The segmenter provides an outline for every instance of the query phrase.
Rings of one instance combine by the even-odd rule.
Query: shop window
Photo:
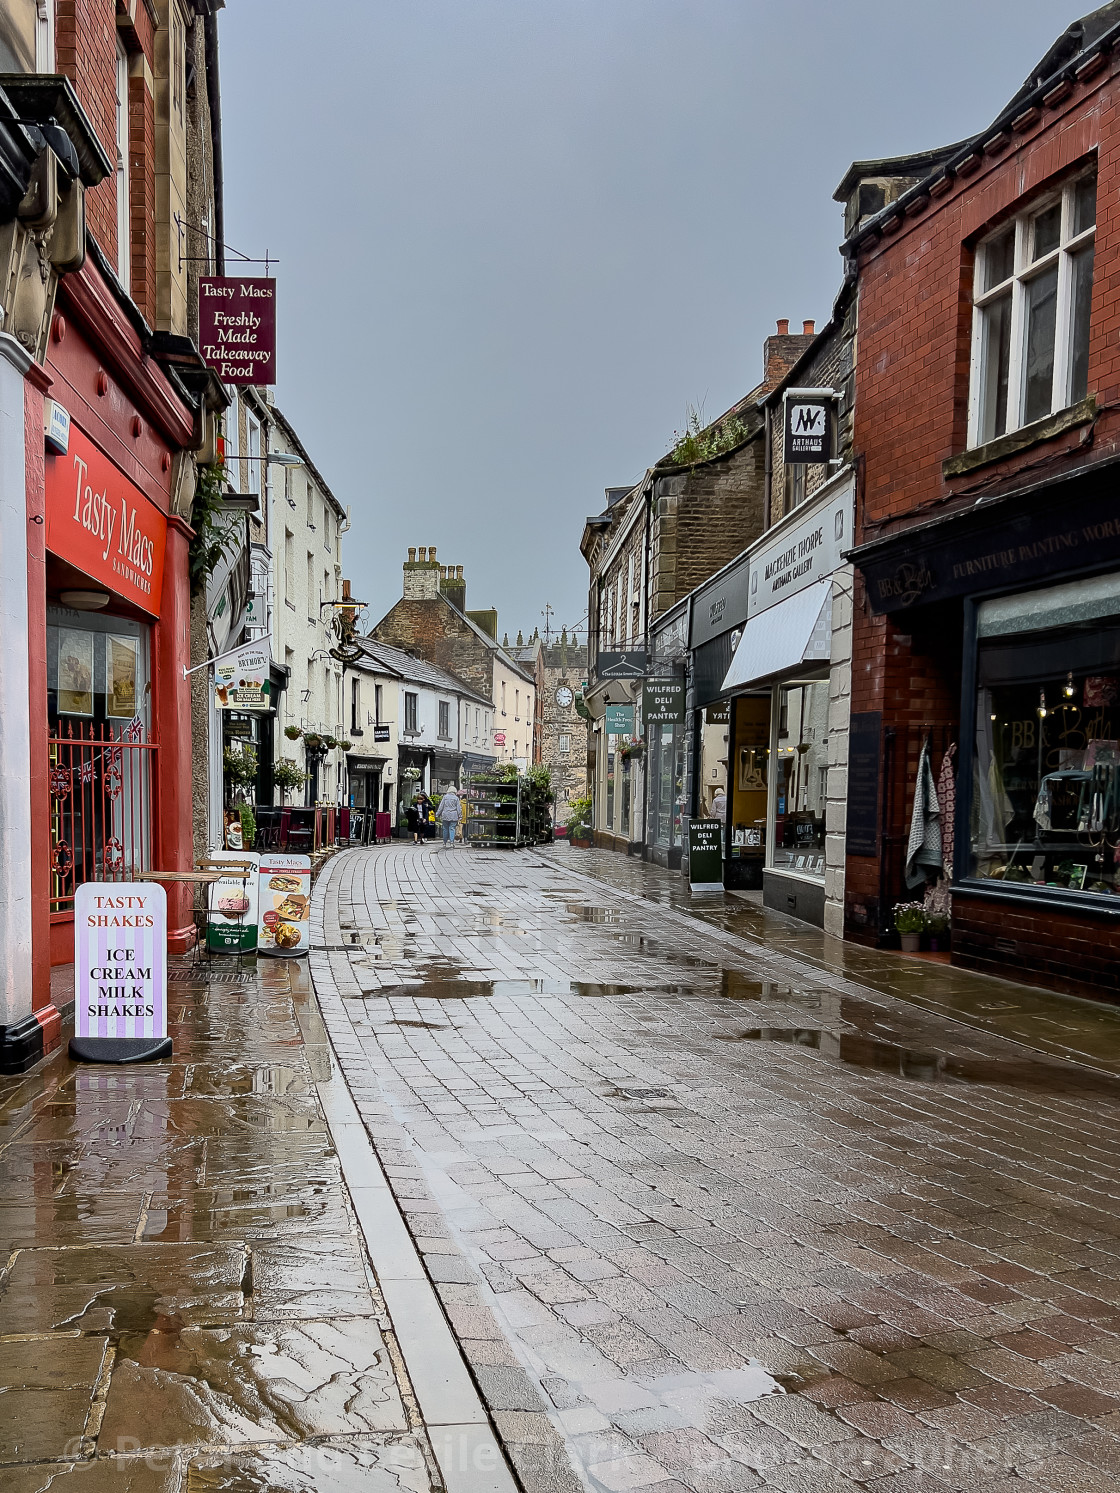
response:
[[[418,732],[418,694],[411,692],[405,692],[404,699],[404,728],[405,732],[414,734]]]
[[[1092,173],[1079,176],[991,234],[978,246],[972,356],[969,445],[983,444],[1084,399],[1088,386],[1089,325],[1093,277],[1097,177]]]
[[[651,727],[652,759],[649,772],[652,837],[658,846],[673,848],[681,845],[684,805],[685,744],[683,728],[669,725]]]
[[[607,739],[608,747],[606,769],[606,784],[604,829],[613,831],[614,825],[615,779],[616,750],[617,737],[610,734]]]
[[[823,880],[824,873],[825,823],[829,686],[827,679],[779,687],[779,729],[776,755],[773,800],[774,827],[770,865],[776,870]]]
[[[450,703],[441,699],[438,703],[438,734],[441,739],[447,740],[451,738],[450,717]]]
[[[631,790],[632,784],[631,763],[628,757],[622,760],[620,791],[621,798],[620,805],[620,817],[619,830],[621,834],[629,835],[631,818]]]
[[[977,690],[970,815],[970,875],[983,879],[1037,887],[1042,891],[1118,896],[1120,867],[1120,576],[1108,576],[983,603],[978,609]]]

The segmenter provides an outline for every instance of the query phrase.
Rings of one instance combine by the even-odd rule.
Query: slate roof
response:
[[[486,699],[449,672],[421,658],[369,637],[361,637],[356,640],[372,662],[385,672],[411,683],[422,684],[446,693],[452,693],[492,709],[492,702]]]

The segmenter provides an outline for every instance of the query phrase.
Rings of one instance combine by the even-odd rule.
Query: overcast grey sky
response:
[[[379,618],[398,596],[407,545],[436,544],[440,561],[464,564],[470,607],[497,606],[501,629],[532,631],[547,601],[560,624],[584,618],[588,577],[578,547],[584,517],[602,510],[604,487],[634,481],[668,449],[690,402],[714,417],[759,381],[762,341],[778,317],[826,319],[840,278],[841,211],[830,195],[852,159],[916,151],[970,134],[992,119],[1078,8],[1047,0],[464,0],[338,0],[326,7],[289,0],[230,0],[220,17],[227,239],[244,252],[278,257],[279,401],[354,522],[344,544],[345,571]]]

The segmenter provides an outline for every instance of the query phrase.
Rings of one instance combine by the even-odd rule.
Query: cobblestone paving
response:
[[[331,1078],[332,1058],[305,966],[279,959],[241,977],[186,960],[173,962],[168,1008],[174,1056],[168,1063],[123,1068],[72,1064],[63,1048],[29,1074],[0,1079],[0,1487],[7,1493],[116,1493],[202,1493],[206,1490],[361,1490],[365,1493],[427,1493],[441,1481],[378,1285],[373,1278],[316,1088]]]
[[[328,1029],[360,1108],[509,1450],[530,1489],[574,1487],[564,1452],[594,1489],[704,1493],[768,1486],[794,1493],[971,1493],[1086,1493],[1120,1487],[1120,1083],[948,1021],[761,944],[674,920],[568,875],[562,857],[396,847],[342,854],[322,874],[316,901],[324,944],[312,967]]]

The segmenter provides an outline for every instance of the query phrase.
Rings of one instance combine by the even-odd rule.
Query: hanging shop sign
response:
[[[375,725],[373,736],[374,743],[386,743],[390,741],[391,737],[390,729],[388,725]]]
[[[276,281],[272,278],[244,278],[221,276],[206,276],[199,279],[199,345],[202,356],[226,384],[262,386],[275,383],[276,303]]]
[[[160,612],[167,518],[72,422],[69,431],[67,455],[48,455],[45,466],[46,542],[47,550],[148,614],[157,617]]]
[[[494,744],[497,746],[504,746],[506,743],[506,733],[503,731],[495,731],[493,736]]]
[[[209,888],[209,916],[206,946],[214,952],[237,953],[255,950],[258,942],[258,878],[259,856],[254,852],[232,851],[228,852],[212,852],[209,859],[216,863],[237,863]]]
[[[247,644],[214,664],[214,703],[217,710],[263,711],[271,708],[270,683],[271,656],[267,643],[254,642]]]
[[[717,819],[705,819],[691,818],[688,825],[689,857],[689,882],[691,891],[723,891],[723,822]]]
[[[291,956],[307,954],[310,944],[311,859],[305,855],[262,852],[260,859],[258,904],[260,912],[258,942],[258,952],[263,955]]]
[[[645,675],[647,664],[647,653],[643,650],[622,652],[599,652],[595,664],[595,671],[599,680],[640,678]]]
[[[851,544],[854,486],[848,479],[830,499],[817,504],[794,524],[783,525],[773,539],[752,553],[750,565],[750,587],[748,617],[754,616],[830,574],[841,565],[843,551]]]
[[[832,459],[832,411],[836,396],[832,390],[786,390],[784,398],[784,441],[783,458],[786,465],[825,463]]]
[[[634,727],[634,706],[630,704],[606,704],[604,715],[604,728],[608,734],[623,735],[632,735]]]
[[[166,893],[160,884],[135,882],[79,883],[74,892],[75,982],[75,1026],[70,1055],[88,1061],[133,1061],[140,1056],[152,1058],[170,1055],[171,1045],[167,1035]]]
[[[705,724],[712,725],[730,725],[730,702],[725,700],[706,707],[704,716]]]
[[[685,719],[685,684],[680,678],[646,679],[643,684],[642,695],[642,715],[645,726],[665,724],[674,725],[683,724]]]

